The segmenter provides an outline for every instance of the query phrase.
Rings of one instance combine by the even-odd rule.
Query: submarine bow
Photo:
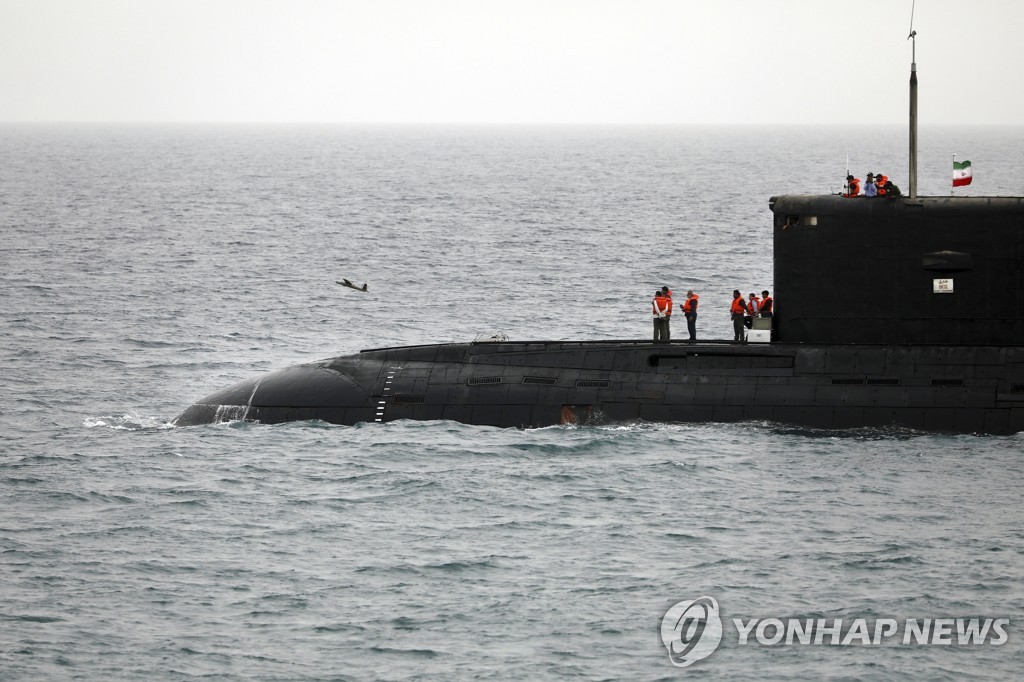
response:
[[[349,423],[348,412],[354,417],[363,417],[369,405],[369,395],[365,388],[350,376],[326,363],[310,363],[291,367],[253,379],[242,381],[205,397],[186,409],[175,421],[176,425],[185,426],[234,421],[257,421],[263,423],[274,423],[318,419],[339,423]]]

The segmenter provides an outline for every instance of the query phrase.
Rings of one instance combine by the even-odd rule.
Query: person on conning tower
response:
[[[873,173],[869,172],[867,175],[864,188],[864,197],[869,198],[873,198],[877,196],[877,186],[876,186]]]
[[[849,174],[846,179],[846,191],[842,196],[850,198],[851,197],[855,197],[860,195],[860,180]]]

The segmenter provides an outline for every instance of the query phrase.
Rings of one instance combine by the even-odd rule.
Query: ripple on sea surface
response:
[[[873,127],[861,131],[590,130],[478,131],[173,129],[0,132],[10,238],[0,242],[3,421],[0,437],[0,568],[2,575],[1,675],[29,679],[354,678],[666,678],[676,676],[656,635],[661,614],[675,601],[713,595],[727,616],[924,617],[1022,615],[1021,438],[950,437],[895,430],[818,431],[770,425],[622,425],[507,431],[448,423],[223,425],[174,429],[171,418],[197,396],[273,369],[375,346],[468,340],[500,329],[516,339],[648,338],[645,304],[652,286],[698,287],[707,306],[699,331],[707,338],[728,336],[727,293],[737,286],[771,287],[771,263],[757,247],[771,235],[767,202],[785,165],[786,189],[827,187],[846,146],[859,139],[876,151],[894,133]],[[688,674],[722,678],[892,677],[926,679],[1017,676],[1021,647],[1012,631],[1003,647],[739,647],[733,640]],[[1020,130],[975,134],[976,148],[1019,165]],[[338,276],[365,277],[372,293],[341,292]],[[988,176],[1012,190],[1020,178]]]

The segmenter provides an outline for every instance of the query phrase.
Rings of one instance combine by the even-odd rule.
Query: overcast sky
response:
[[[911,0],[256,0],[0,0],[0,121],[518,123],[904,123],[906,119]],[[1017,0],[917,0],[915,19],[922,124],[1024,124],[1024,90],[1019,83],[1024,60],[1024,2]]]

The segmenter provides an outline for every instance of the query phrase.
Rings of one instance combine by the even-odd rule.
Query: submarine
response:
[[[781,195],[768,199],[773,227],[775,315],[744,342],[609,340],[577,341],[487,341],[380,348],[299,365],[244,381],[206,396],[185,410],[173,423],[184,426],[240,420],[270,424],[312,419],[342,425],[400,420],[451,420],[476,425],[524,428],[613,422],[766,422],[821,429],[899,427],[933,432],[1007,434],[1024,431],[1024,208],[1024,197],[924,197],[916,194],[916,63],[911,63],[909,193],[897,197],[869,198],[834,195]]]

